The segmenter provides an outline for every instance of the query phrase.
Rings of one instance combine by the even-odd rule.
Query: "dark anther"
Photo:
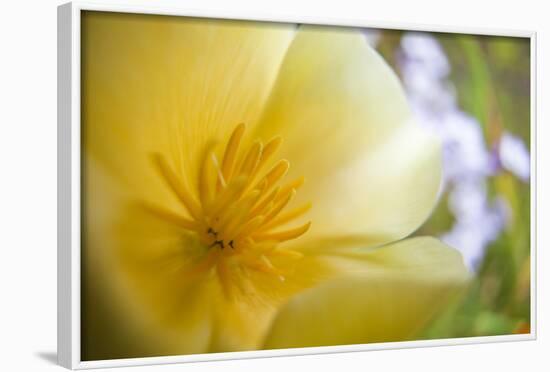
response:
[[[224,249],[224,241],[222,240],[216,240],[215,242],[214,240],[214,244],[213,242],[210,247],[212,248],[213,247],[217,245],[219,245],[221,249]]]
[[[207,233],[207,234],[212,235],[215,237],[217,237],[218,233],[211,228],[208,228]]]
[[[230,240],[228,244],[232,249],[236,248],[234,246],[234,241],[232,240]]]

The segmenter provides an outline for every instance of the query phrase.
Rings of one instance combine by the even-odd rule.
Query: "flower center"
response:
[[[302,235],[309,229],[310,223],[284,231],[272,232],[277,228],[300,216],[309,209],[310,204],[285,212],[283,211],[303,182],[303,177],[283,186],[277,185],[289,169],[289,162],[283,159],[278,161],[262,177],[258,177],[266,164],[274,154],[282,142],[281,138],[277,137],[268,142],[265,146],[259,141],[254,142],[248,150],[239,154],[239,147],[245,128],[243,123],[235,128],[226,145],[221,164],[211,148],[206,151],[201,168],[199,186],[199,192],[202,210],[202,217],[199,221],[203,231],[199,231],[202,241],[209,246],[221,249],[243,250],[257,243],[268,241],[279,242],[297,238]]]
[[[200,265],[202,272],[220,263],[219,257],[239,257],[238,264],[278,274],[281,279],[280,271],[273,266],[270,258],[272,254],[284,254],[295,257],[300,256],[297,252],[281,249],[278,245],[282,242],[298,238],[309,230],[311,222],[296,227],[284,228],[288,223],[300,217],[310,209],[310,203],[291,209],[286,208],[304,181],[302,177],[282,185],[279,184],[289,169],[289,163],[285,158],[273,163],[272,158],[283,141],[280,137],[273,138],[264,145],[261,141],[255,141],[247,148],[242,148],[241,144],[245,129],[244,123],[236,127],[220,152],[221,156],[216,155],[216,145],[207,146],[202,158],[198,174],[198,198],[193,197],[184,183],[160,154],[155,156],[156,164],[162,175],[188,212],[190,219],[156,208],[155,212],[173,221],[185,229],[194,233],[209,252]],[[271,161],[271,168],[266,168]]]

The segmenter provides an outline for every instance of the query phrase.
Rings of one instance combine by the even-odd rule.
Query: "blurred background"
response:
[[[460,337],[528,333],[530,321],[530,42],[527,38],[520,38],[366,29],[365,34],[368,41],[377,49],[400,76],[415,114],[417,122],[440,137],[443,145],[444,180],[438,205],[431,217],[414,235],[435,235],[462,253],[466,265],[476,277],[469,289],[447,312],[437,319],[424,331],[423,338]]]

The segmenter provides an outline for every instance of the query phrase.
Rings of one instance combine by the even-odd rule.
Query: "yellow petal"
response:
[[[238,123],[253,125],[261,112],[281,62],[294,33],[294,26],[281,24],[102,12],[85,12],[82,19],[82,98],[83,146],[86,154],[95,156],[110,172],[130,185],[130,191],[148,195],[154,194],[156,201],[168,190],[150,164],[150,153],[161,153],[197,198],[197,175],[205,146],[216,138],[225,139]]]
[[[83,227],[82,356],[86,360],[223,352],[241,350],[253,350],[259,347],[279,306],[291,296],[325,278],[329,273],[328,265],[314,255],[304,256],[299,253],[271,246],[258,254],[264,256],[261,262],[258,257],[250,257],[251,261],[264,265],[239,267],[239,260],[216,261],[215,256],[220,250],[206,247],[187,231],[189,221],[178,217],[178,213],[128,198],[127,190],[99,163],[88,158],[84,188],[89,191],[84,194],[83,209],[84,223]]]
[[[349,275],[330,281],[296,296],[281,309],[264,344],[264,349],[337,345],[409,340],[451,300],[467,282],[468,274],[459,253],[433,238],[422,237],[410,239],[376,249],[357,250],[355,258],[338,258],[339,265]]]
[[[315,234],[322,236],[347,234],[352,235],[368,235],[373,243],[379,244],[398,240],[407,236],[419,227],[431,213],[437,201],[442,173],[440,144],[436,138],[427,134],[411,123],[395,131],[388,140],[364,154],[364,158],[343,166],[332,175],[326,183],[315,190],[312,212],[308,216],[316,227]]]
[[[185,232],[177,223],[167,223],[126,198],[126,192],[99,163],[88,160],[86,168],[87,176],[84,180],[83,218],[82,267],[82,360],[90,360],[169,355],[184,353],[201,353],[208,350],[212,331],[212,324],[209,312],[204,310],[208,292],[201,283],[186,278],[182,273],[188,262],[200,254],[200,248],[185,243],[190,241]]]
[[[438,143],[410,122],[410,113],[405,96],[396,75],[377,53],[367,45],[364,35],[357,31],[324,27],[300,27],[289,49],[263,116],[257,129],[258,136],[267,139],[279,133],[284,139],[279,153],[291,163],[288,179],[304,176],[306,181],[293,203],[298,206],[311,201],[314,207],[304,220],[311,219],[313,223],[308,236],[343,234],[367,234],[381,236],[381,242],[388,242],[406,236],[420,225],[433,208],[440,181],[440,156]]]

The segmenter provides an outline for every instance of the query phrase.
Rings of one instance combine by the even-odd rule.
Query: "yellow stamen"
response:
[[[271,255],[275,255],[287,257],[295,259],[298,259],[303,258],[304,254],[301,253],[290,249],[280,248],[276,248],[278,249],[274,249],[271,253]]]
[[[268,195],[253,208],[250,214],[253,217],[260,214],[264,212],[267,208],[273,201],[279,193],[280,189],[281,188],[277,187],[271,191]]]
[[[264,145],[258,140],[246,148],[240,149],[245,129],[244,124],[239,124],[233,131],[224,149],[216,149],[215,143],[207,144],[198,168],[197,201],[161,155],[155,154],[155,163],[162,176],[188,212],[190,218],[162,208],[146,205],[148,211],[197,236],[197,240],[208,253],[198,261],[192,264],[193,268],[186,271],[189,278],[214,270],[220,282],[222,290],[227,299],[233,299],[235,290],[245,292],[248,270],[255,270],[278,277],[282,282],[285,278],[281,273],[282,263],[301,258],[301,253],[279,247],[285,241],[298,238],[307,232],[311,222],[296,228],[274,232],[273,229],[283,226],[306,213],[310,209],[311,203],[289,211],[283,212],[305,180],[301,177],[282,186],[278,185],[288,171],[290,164],[286,159],[272,161],[273,156],[282,144],[282,137],[274,137]],[[277,255],[281,259],[271,262],[272,255]],[[270,170],[261,174],[268,165]],[[223,158],[218,155],[223,150]],[[273,262],[280,266],[276,268]]]
[[[265,217],[264,223],[268,223],[269,222],[279,214],[295,195],[296,194],[296,190],[292,189],[291,192],[286,195],[285,198],[278,202],[269,212]]]
[[[194,266],[189,270],[186,273],[185,279],[189,280],[195,278],[200,275],[205,273],[212,269],[216,262],[219,255],[219,250],[210,250],[202,260],[201,260]]]
[[[306,179],[302,176],[290,182],[281,188],[281,194],[279,195],[285,195],[293,189],[297,190],[304,184],[305,180]]]
[[[282,143],[282,137],[278,136],[272,139],[266,144],[262,157],[262,163],[265,164],[265,163],[279,148]]]
[[[311,203],[307,203],[286,213],[281,214],[276,218],[269,223],[265,223],[262,227],[262,231],[269,230],[284,224],[301,216],[311,209]]]
[[[154,163],[168,185],[194,219],[200,219],[202,215],[200,207],[185,187],[184,184],[173,171],[161,154],[155,153],[153,156]]]
[[[212,193],[213,191],[211,187],[211,168],[212,162],[208,159],[212,159],[213,153],[213,145],[209,145],[204,155],[201,165],[199,176],[199,197],[203,208],[208,207],[211,200],[213,196]]]
[[[218,186],[217,190],[218,192],[220,188],[226,188],[227,184],[224,177],[222,172],[217,158],[215,154],[211,152],[211,159],[215,169],[218,179],[217,179],[219,187]]]
[[[256,202],[259,196],[259,191],[255,190],[248,195],[242,202],[239,207],[234,209],[234,213],[231,213],[230,216],[225,223],[220,229],[226,236],[230,236],[234,237],[230,240],[235,240],[235,230],[239,228],[247,219],[250,209]]]
[[[241,122],[234,130],[230,138],[226,147],[222,164],[222,173],[225,179],[225,180],[229,181],[231,178],[236,157],[240,142],[243,136],[245,129],[245,125]]]
[[[280,281],[284,281],[286,279],[285,278],[277,268],[273,266],[271,262],[266,256],[262,255],[259,260],[254,267],[255,268],[260,271],[270,274],[274,274]]]
[[[282,138],[278,136],[272,139],[267,143],[263,149],[260,160],[259,161],[255,171],[253,175],[254,175],[263,168],[263,167],[269,160],[273,154],[277,151],[280,146],[282,142]]]
[[[234,202],[237,197],[242,191],[245,185],[245,179],[238,179],[229,184],[213,202],[209,211],[210,216],[217,216],[223,209],[227,207]]]
[[[280,232],[272,233],[260,233],[252,235],[252,236],[255,241],[262,241],[266,240],[283,242],[289,240],[294,239],[304,234],[311,226],[311,222],[310,222],[296,228]]]
[[[286,159],[282,159],[268,172],[264,178],[266,182],[266,189],[269,189],[285,175],[289,168],[289,163]]]
[[[236,241],[240,241],[243,237],[247,236],[257,228],[264,222],[264,217],[262,216],[256,216],[256,217],[252,219],[245,224],[238,230],[236,231],[234,240]]]
[[[257,141],[251,147],[241,166],[239,173],[240,175],[247,176],[251,175],[256,168],[261,157],[262,151],[263,146],[261,142]]]
[[[145,202],[141,203],[142,207],[149,212],[175,225],[187,230],[191,230],[196,231],[199,226],[195,221],[188,219],[173,212],[157,206]]]

